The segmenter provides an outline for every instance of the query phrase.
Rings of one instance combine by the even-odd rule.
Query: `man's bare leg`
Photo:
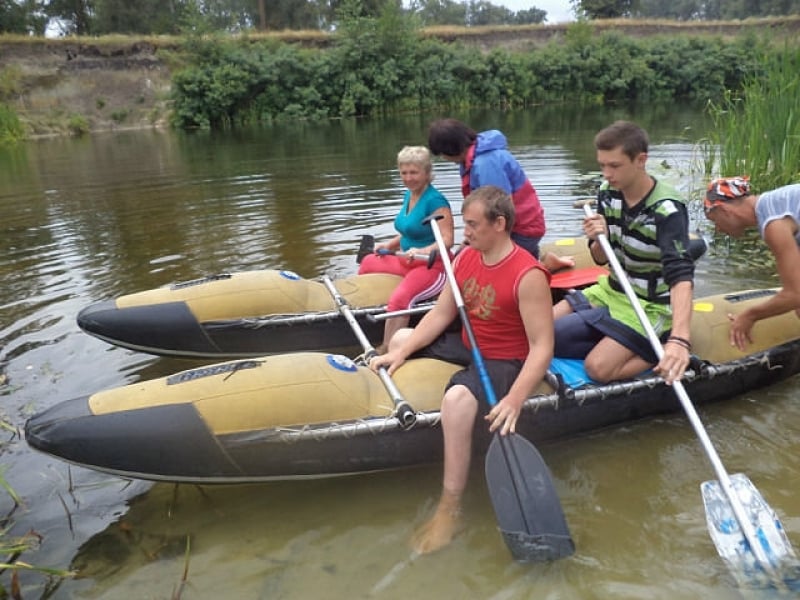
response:
[[[442,425],[444,437],[444,464],[443,487],[439,502],[433,516],[414,533],[412,544],[414,550],[421,554],[431,553],[448,545],[463,526],[461,512],[461,498],[467,482],[469,470],[473,428],[478,408],[478,402],[465,386],[458,385],[451,388],[446,392],[442,402]]]

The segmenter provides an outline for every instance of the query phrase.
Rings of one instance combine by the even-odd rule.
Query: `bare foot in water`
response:
[[[547,269],[552,273],[564,268],[570,268],[575,266],[575,259],[571,256],[560,256],[552,252],[547,252],[543,257],[542,262]]]
[[[420,554],[426,554],[434,552],[450,544],[453,539],[463,528],[463,524],[459,501],[452,498],[442,498],[433,516],[415,531],[411,541],[413,549]]]

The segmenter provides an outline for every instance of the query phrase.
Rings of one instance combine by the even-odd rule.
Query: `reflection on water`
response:
[[[519,598],[740,598],[707,533],[698,484],[714,472],[681,414],[542,446],[541,451],[553,473],[578,550],[574,557],[551,565],[513,565],[498,533],[483,481],[482,460],[475,461],[466,506],[468,528],[449,549],[431,557],[412,557],[406,543],[413,528],[425,519],[439,492],[439,466],[350,478],[230,487],[198,487],[126,481],[81,469],[33,452],[15,436],[2,449],[6,480],[26,499],[25,509],[14,513],[16,530],[34,529],[44,537],[40,550],[24,557],[31,562],[78,570],[79,579],[63,582],[54,596],[96,598],[169,597],[181,582],[190,540],[186,598],[406,598],[410,597]],[[424,143],[427,123],[440,114],[367,121],[346,120],[323,124],[302,123],[224,133],[127,132],[86,138],[39,141],[0,151],[0,345],[2,416],[18,428],[31,413],[66,399],[141,380],[163,376],[201,363],[147,356],[109,346],[78,331],[74,315],[92,301],[218,272],[262,268],[288,268],[306,276],[351,274],[361,234],[389,237],[403,188],[394,164],[400,146]],[[549,238],[579,235],[581,214],[571,203],[592,193],[598,177],[591,137],[615,118],[635,118],[650,131],[653,144],[649,166],[693,197],[692,213],[702,227],[693,141],[704,134],[703,114],[690,108],[564,110],[558,106],[505,113],[479,112],[460,116],[478,129],[500,127],[537,188],[546,211]],[[800,473],[800,409],[794,403],[796,379],[702,411],[703,418],[728,469],[746,473],[780,515],[795,545],[800,544],[800,504],[794,483]],[[729,254],[720,243],[698,264],[698,294],[775,284],[773,269],[751,255]],[[437,161],[435,182],[460,214],[460,184],[455,166]],[[26,575],[25,583],[35,589],[42,579]]]

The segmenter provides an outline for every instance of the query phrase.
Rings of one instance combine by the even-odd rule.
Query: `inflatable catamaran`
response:
[[[26,425],[26,439],[32,447],[74,464],[126,477],[175,482],[227,483],[330,476],[398,468],[440,460],[442,448],[439,405],[445,383],[458,366],[431,359],[409,360],[391,377],[407,403],[414,409],[412,424],[398,419],[395,403],[377,374],[351,359],[335,353],[301,351],[222,362],[65,401],[32,417]],[[692,323],[693,364],[683,383],[697,404],[722,400],[786,379],[800,371],[800,320],[793,312],[760,321],[753,327],[754,342],[744,354],[728,343],[729,313],[737,313],[776,293],[775,289],[744,291],[695,299]],[[681,410],[672,389],[650,373],[635,379],[603,385],[590,382],[554,361],[546,382],[526,401],[516,430],[534,441],[548,440],[666,412]],[[477,448],[489,441],[482,420],[476,426]]]

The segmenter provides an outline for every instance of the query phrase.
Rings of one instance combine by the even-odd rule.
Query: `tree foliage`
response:
[[[91,28],[92,34],[99,35],[115,33],[130,34],[175,34],[179,32],[179,23],[183,20],[188,3],[177,0],[138,0],[134,2],[127,0],[94,0],[94,8]]]
[[[249,30],[319,29],[329,31],[335,28],[337,15],[347,0],[0,0],[0,32],[29,33],[43,35],[46,28],[64,35],[99,35],[116,33],[131,34],[171,34],[187,32],[235,32]],[[545,22],[546,12],[535,7],[515,12],[486,0],[413,0],[408,8],[403,8],[403,0],[357,0],[358,11],[361,16],[378,17],[387,5],[419,18],[424,25],[464,25],[468,26],[537,23]]]
[[[590,19],[635,17],[644,18],[657,18],[681,20],[733,20],[753,17],[782,16],[800,14],[800,0],[629,0],[569,0],[577,15]]]
[[[57,27],[63,35],[88,35],[92,33],[92,17],[94,9],[94,3],[90,0],[49,0],[44,9],[49,19],[57,23]]]
[[[173,76],[173,101],[175,124],[180,127],[223,127],[249,122],[269,122],[288,119],[363,116],[400,112],[439,111],[473,107],[512,108],[544,103],[668,102],[687,99],[704,102],[741,87],[744,76],[756,72],[762,44],[747,36],[731,41],[714,38],[681,36],[634,38],[613,30],[596,36],[591,25],[584,21],[569,26],[565,40],[557,40],[537,49],[520,52],[497,48],[487,53],[476,47],[421,37],[414,22],[395,5],[387,5],[378,17],[362,17],[356,0],[347,0],[339,10],[333,49],[306,49],[276,42],[263,43],[250,40],[219,42],[197,38],[190,68]]]
[[[66,35],[99,35],[116,33],[155,34],[170,34],[194,32],[236,32],[252,30],[318,29],[328,31],[335,29],[339,12],[349,0],[0,0],[0,31],[43,35],[46,29]],[[597,0],[569,0],[577,17],[589,19],[639,17],[683,20],[738,19],[752,17],[800,14],[800,0]],[[387,5],[417,19],[423,25],[483,26],[545,23],[547,12],[534,6],[516,12],[490,0],[400,0],[356,0],[357,10],[362,17],[378,17]]]
[[[423,25],[429,26],[434,25],[466,25],[467,21],[467,4],[453,0],[415,0],[410,7],[410,11],[419,17]]]
[[[0,32],[17,33],[26,33],[26,16],[23,7],[18,4],[13,0],[0,0]]]
[[[47,22],[47,17],[43,10],[44,6],[43,0],[0,0],[0,33],[12,33],[23,34],[44,35]]]
[[[546,19],[546,11],[533,7],[515,12],[501,5],[497,5],[487,0],[413,0],[408,8],[408,12],[418,17],[423,25],[483,26],[517,24],[530,24],[543,23]]]
[[[590,19],[611,19],[631,16],[637,2],[637,0],[569,0],[572,6],[574,11],[577,15]]]

